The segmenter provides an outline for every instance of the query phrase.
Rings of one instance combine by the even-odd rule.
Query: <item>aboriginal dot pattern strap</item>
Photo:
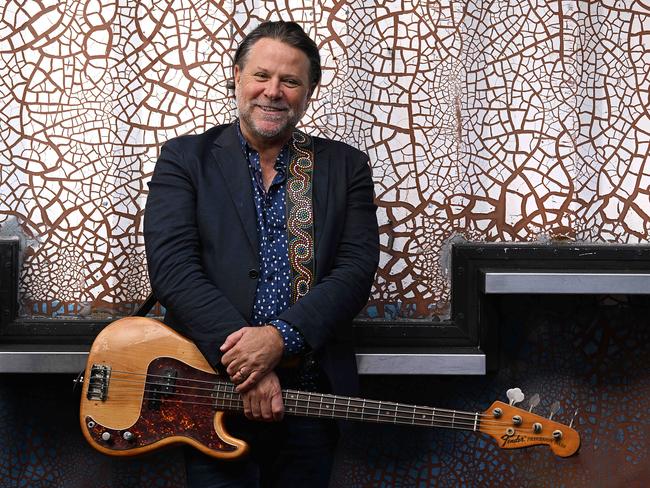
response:
[[[291,273],[291,300],[292,304],[308,293],[313,283],[314,275],[314,224],[312,200],[312,183],[314,162],[313,140],[310,136],[300,131],[294,131],[290,147],[290,158],[288,168],[288,179],[286,189],[286,194],[288,250]]]

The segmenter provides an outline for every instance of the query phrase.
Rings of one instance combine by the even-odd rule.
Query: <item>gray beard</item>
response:
[[[272,139],[284,133],[289,129],[293,130],[298,121],[293,119],[296,117],[291,117],[283,124],[273,129],[263,129],[257,126],[257,125],[252,118],[249,111],[240,112],[240,117],[250,129],[255,134],[262,137]]]
[[[251,115],[251,110],[246,109],[244,110],[239,110],[239,115],[249,129],[258,136],[265,138],[272,139],[277,137],[287,132],[292,133],[299,121],[301,117],[297,115],[292,111],[289,112],[289,116],[283,125],[278,126],[274,129],[262,129],[256,124]]]
[[[258,127],[253,120],[251,115],[252,109],[252,104],[249,104],[249,106],[242,109],[238,104],[238,109],[239,117],[256,136],[269,139],[273,139],[285,133],[286,132],[293,133],[304,112],[297,115],[293,110],[289,111],[288,117],[285,123],[273,130],[265,130]],[[235,91],[236,99],[239,99],[239,91],[237,87]]]

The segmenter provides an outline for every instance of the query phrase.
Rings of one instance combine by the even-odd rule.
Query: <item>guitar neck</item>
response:
[[[481,413],[476,413],[405,404],[318,393],[287,389],[282,392],[283,400],[286,414],[306,417],[327,418],[368,422],[434,427],[440,427],[475,431],[479,430]],[[243,404],[240,396],[234,389],[234,385],[224,382],[218,382],[213,396],[215,396],[215,408],[218,410],[243,411]]]

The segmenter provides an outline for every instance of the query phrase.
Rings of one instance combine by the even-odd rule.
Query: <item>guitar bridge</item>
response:
[[[104,401],[107,399],[111,370],[110,366],[94,364],[91,368],[90,372],[89,383],[87,394],[87,400],[95,400]]]

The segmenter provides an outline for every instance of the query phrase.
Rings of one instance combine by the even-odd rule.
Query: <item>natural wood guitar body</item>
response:
[[[215,410],[214,405],[157,401],[155,394],[145,389],[147,374],[164,378],[166,370],[174,369],[192,377],[209,385],[217,380],[218,376],[193,343],[158,321],[140,317],[128,317],[114,322],[101,331],[94,342],[90,351],[84,377],[80,415],[82,431],[91,445],[100,451],[112,455],[136,455],[171,444],[187,443],[209,455],[220,458],[234,458],[243,454],[247,449],[246,443],[227,434],[223,426],[223,412]],[[110,368],[110,380],[106,398],[90,399],[91,377],[98,374],[97,365],[104,365]],[[134,437],[130,440],[124,439],[124,432],[130,432]],[[101,437],[108,431],[112,436],[107,441]],[[185,394],[191,395],[197,393],[189,390]]]

